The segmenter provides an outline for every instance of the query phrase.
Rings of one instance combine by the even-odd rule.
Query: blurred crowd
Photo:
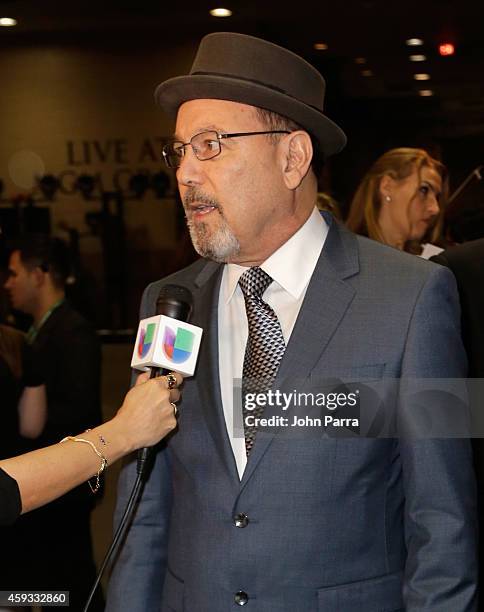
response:
[[[62,438],[98,425],[101,421],[100,385],[101,369],[101,353],[99,340],[93,327],[74,309],[66,298],[65,286],[70,267],[67,245],[58,239],[40,235],[25,236],[8,247],[3,284],[13,311],[5,309],[6,299],[2,295],[3,313],[0,329],[0,374],[2,394],[2,417],[0,459],[58,443]],[[67,584],[71,592],[71,610],[81,610],[96,576],[90,528],[90,517],[96,500],[84,484],[58,500],[19,519],[13,527],[2,527],[2,554],[0,558],[0,589],[41,590],[47,588],[65,590]],[[100,596],[93,609],[102,611],[103,603]],[[24,328],[23,333],[7,324],[13,322]]]

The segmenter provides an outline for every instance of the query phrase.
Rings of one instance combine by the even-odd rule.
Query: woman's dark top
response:
[[[12,523],[17,519],[21,512],[21,502],[20,493],[17,482],[4,471],[0,469],[0,525],[8,525]]]

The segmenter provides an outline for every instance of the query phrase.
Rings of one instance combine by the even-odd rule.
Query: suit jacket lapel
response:
[[[201,408],[204,414],[207,425],[215,445],[231,479],[239,480],[237,469],[226,426],[220,390],[219,371],[218,326],[218,305],[220,285],[222,278],[223,266],[209,261],[194,282],[200,288],[196,301],[196,308],[192,320],[193,324],[198,325],[204,329],[204,337],[202,341],[196,375],[198,388],[201,399]]]
[[[274,388],[289,390],[293,388],[291,381],[301,381],[307,378],[321,356],[354,297],[355,290],[343,280],[359,272],[358,252],[356,237],[332,219],[331,215],[324,215],[326,221],[330,226],[326,240],[309,285],[289,342],[280,365]],[[274,438],[275,433],[259,432],[242,479],[242,487],[246,484]]]
[[[327,238],[307,290],[306,295],[278,372],[277,383],[281,383],[286,378],[306,378],[316,364],[339,325],[355,294],[354,288],[344,280],[360,271],[356,237],[330,218],[330,227]]]

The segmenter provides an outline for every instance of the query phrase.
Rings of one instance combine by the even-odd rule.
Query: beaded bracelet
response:
[[[108,465],[108,461],[102,452],[96,447],[94,443],[86,439],[72,436],[67,436],[60,441],[61,444],[67,441],[79,442],[87,444],[91,447],[96,454],[101,460],[101,464],[100,468],[95,476],[96,478],[96,483],[94,487],[92,485],[89,478],[87,482],[93,494],[99,490],[100,486],[100,475],[104,472]]]

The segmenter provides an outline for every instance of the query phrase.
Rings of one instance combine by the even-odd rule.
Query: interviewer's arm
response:
[[[111,420],[90,431],[76,436],[90,441],[103,453],[109,464],[138,448],[152,446],[169,433],[177,425],[173,407],[170,403],[180,398],[178,389],[168,390],[166,376],[146,381],[146,375],[142,375],[141,383],[130,390],[116,416]],[[95,475],[100,467],[101,461],[89,444],[69,441],[63,444],[58,444],[13,458],[0,461],[0,468],[17,481],[22,499],[22,514],[49,502]],[[182,377],[177,373],[177,383],[181,383]],[[99,436],[105,440],[105,446]]]

